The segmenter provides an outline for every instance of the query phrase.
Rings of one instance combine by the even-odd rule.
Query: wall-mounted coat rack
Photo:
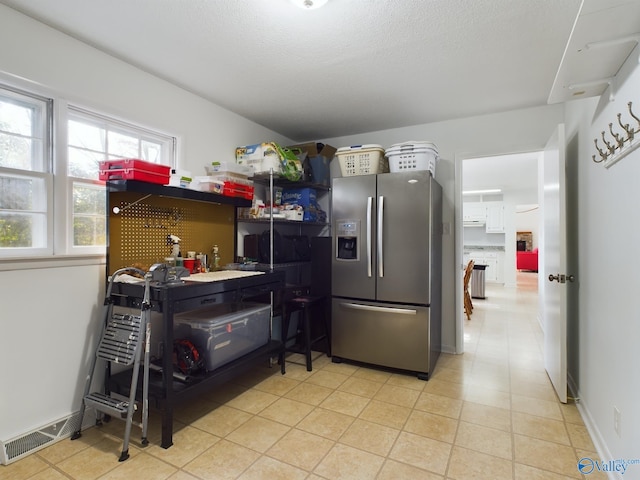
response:
[[[640,119],[632,112],[632,101],[627,104],[629,114],[637,124],[635,127],[627,123],[622,123],[622,114],[618,112],[617,117],[618,124],[624,133],[614,131],[613,123],[609,123],[609,132],[601,131],[601,138],[594,138],[594,144],[598,154],[591,157],[595,163],[601,163],[607,168],[612,166],[637,148],[640,144],[640,138],[636,138],[636,134],[640,134]],[[603,146],[599,145],[599,141],[602,141]]]

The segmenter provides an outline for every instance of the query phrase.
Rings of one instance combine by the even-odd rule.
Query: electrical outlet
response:
[[[615,406],[614,407],[614,429],[620,438],[621,436],[621,413],[619,409]]]

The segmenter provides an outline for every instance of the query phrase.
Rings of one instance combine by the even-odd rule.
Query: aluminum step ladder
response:
[[[148,417],[149,351],[150,329],[150,283],[152,276],[151,272],[146,273],[136,268],[128,267],[116,271],[110,278],[105,299],[104,308],[105,317],[98,347],[91,363],[90,372],[87,378],[78,423],[78,429],[71,435],[71,441],[80,438],[84,414],[87,406],[96,410],[96,425],[101,425],[104,414],[126,421],[122,452],[119,459],[121,462],[129,458],[128,449],[133,416],[137,408],[135,401],[142,353],[144,347],[143,371],[142,422],[136,425],[142,428],[142,445],[147,445]],[[117,277],[125,273],[135,273],[143,275],[145,280],[145,290],[140,315],[113,313],[113,303],[111,299],[112,286]],[[107,365],[113,363],[125,366],[133,366],[129,397],[125,397],[114,393],[90,392],[98,360]]]

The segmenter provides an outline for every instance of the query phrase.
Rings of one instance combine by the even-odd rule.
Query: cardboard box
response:
[[[334,157],[337,149],[329,145],[317,142],[310,142],[287,147],[295,151],[297,149],[307,153],[309,164],[311,168],[311,181],[318,184],[330,186],[330,162]]]
[[[284,188],[282,194],[282,204],[294,204],[302,206],[306,210],[310,207],[316,208],[317,200],[316,190],[312,188]]]

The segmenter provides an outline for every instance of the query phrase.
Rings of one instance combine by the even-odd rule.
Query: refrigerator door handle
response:
[[[393,313],[397,314],[416,315],[418,310],[412,309],[390,307],[386,307],[367,305],[352,303],[341,303],[340,305],[346,308],[376,312]]]
[[[371,234],[372,218],[372,207],[373,197],[368,197],[367,204],[367,223],[366,227],[367,247],[367,266],[368,278],[372,277],[372,238]]]
[[[384,196],[379,196],[378,205],[378,211],[377,234],[377,247],[378,269],[378,274],[380,278],[384,277],[384,269],[383,246],[383,222],[384,210],[383,206],[384,200]]]

